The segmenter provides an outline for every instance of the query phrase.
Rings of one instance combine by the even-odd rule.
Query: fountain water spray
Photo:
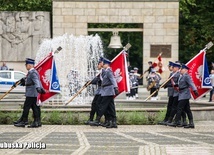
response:
[[[36,56],[36,63],[37,63],[47,56],[50,52],[55,50],[61,45],[62,49],[59,53],[55,55],[55,59],[57,70],[59,80],[61,88],[61,94],[56,96],[51,102],[56,102],[60,103],[61,102],[65,103],[68,100],[84,85],[86,81],[91,80],[96,74],[97,64],[99,60],[100,56],[103,56],[103,49],[102,42],[100,38],[97,34],[94,37],[93,35],[89,36],[77,36],[65,34],[62,36],[56,37],[52,39],[47,39],[43,41]],[[69,104],[83,104],[90,103],[93,97],[95,88],[91,85],[86,88],[88,89],[84,91],[72,102]]]

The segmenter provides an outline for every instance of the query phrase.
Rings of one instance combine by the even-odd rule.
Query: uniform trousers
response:
[[[21,119],[22,117],[23,121],[27,121],[28,119],[29,112],[30,108],[32,108],[34,117],[36,117],[33,119],[35,119],[40,117],[40,113],[38,109],[38,106],[36,105],[37,101],[37,97],[26,97],[24,104],[22,116]],[[39,108],[40,110],[40,107]]]
[[[168,101],[166,114],[164,120],[167,121],[169,119],[171,111],[172,111],[173,97],[174,96],[169,96]]]
[[[114,101],[114,96],[102,96],[102,98],[101,102],[99,106],[99,110],[98,115],[100,118],[104,115],[108,117],[108,120],[116,119],[116,113]]]
[[[185,111],[187,114],[189,120],[193,120],[193,117],[190,107],[189,99],[183,99],[185,100],[180,100],[178,104],[177,113],[176,114],[175,121],[177,121],[181,120],[182,111]]]
[[[172,120],[177,112],[178,104],[178,96],[174,96],[176,97],[173,97],[172,109],[170,115],[170,117]],[[186,121],[186,114],[183,110],[181,114],[184,121],[185,119]]]
[[[98,110],[98,104],[100,103],[98,103],[100,99],[98,99],[102,96],[100,94],[96,94],[94,97],[93,101],[92,102],[90,114],[90,119],[92,122],[95,114],[95,112],[97,116],[98,112],[97,114]]]

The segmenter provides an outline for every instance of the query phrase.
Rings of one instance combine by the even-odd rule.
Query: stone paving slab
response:
[[[153,125],[119,125],[117,129],[108,129],[101,127],[66,125],[43,125],[42,127],[33,129],[27,128],[18,128],[11,125],[0,125],[0,155],[5,154],[24,154],[28,155],[39,154],[50,154],[86,155],[159,155],[210,155],[214,154],[214,121],[195,122],[196,127],[195,129],[173,128],[173,127]],[[8,148],[13,147],[13,150]]]

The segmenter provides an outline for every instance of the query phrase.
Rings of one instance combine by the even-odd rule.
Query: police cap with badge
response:
[[[175,62],[171,62],[173,67],[176,67],[181,68],[181,64],[177,61],[174,63]]]
[[[110,65],[111,63],[111,61],[109,59],[105,58],[103,58],[103,64],[107,64]]]
[[[26,58],[25,62],[26,66],[27,64],[31,64],[34,65],[35,64],[35,60],[28,58]]]
[[[182,64],[181,67],[181,69],[185,69],[189,70],[190,68],[184,64]]]

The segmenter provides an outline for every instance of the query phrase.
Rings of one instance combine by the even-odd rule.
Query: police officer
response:
[[[103,115],[107,112],[108,112],[109,116],[109,125],[105,127],[108,128],[117,128],[116,116],[116,112],[114,102],[114,96],[118,94],[119,93],[117,84],[112,71],[110,67],[110,63],[111,63],[108,59],[104,58],[103,59],[103,67],[105,70],[102,74],[102,82],[101,95],[102,99],[100,105],[98,114],[95,121],[90,123],[91,126],[97,126],[101,125],[100,120]]]
[[[95,112],[97,116],[98,114],[99,104],[101,101],[101,78],[100,78],[102,73],[103,63],[103,58],[101,57],[98,63],[97,67],[100,72],[100,74],[95,77],[90,83],[91,84],[97,85],[98,87],[96,91],[95,90],[95,95],[93,100],[92,102],[90,114],[89,120],[84,123],[85,125],[89,125],[90,123],[91,121],[92,123],[95,114]]]
[[[37,99],[38,93],[45,93],[44,89],[42,88],[38,73],[34,68],[35,61],[32,59],[27,58],[26,61],[26,68],[28,71],[26,78],[22,78],[20,81],[22,86],[26,86],[26,89],[25,94],[26,98],[24,103],[23,112],[21,117],[18,121],[14,122],[14,126],[19,127],[26,127],[24,126],[28,123],[28,119],[29,109],[32,108],[34,117],[34,119],[33,123],[29,126],[27,126],[32,128],[41,126],[40,121],[40,115],[41,115],[39,107],[36,103],[37,103]]]
[[[168,101],[166,114],[164,120],[158,123],[160,125],[166,125],[167,122],[169,118],[172,108],[173,98],[173,94],[174,90],[172,86],[171,81],[169,81],[165,84],[164,88],[167,88],[168,90],[167,89],[168,93]],[[171,77],[173,73],[172,70],[173,72],[173,62],[169,61],[168,68],[170,72],[170,76],[168,77]]]
[[[171,84],[174,90],[173,93],[173,99],[172,108],[169,119],[168,120],[167,125],[171,126],[172,121],[177,111],[178,104],[178,100],[179,90],[177,86],[178,84],[178,80],[180,76],[180,71],[181,65],[179,61],[174,62],[176,63],[172,63],[173,67],[173,73],[174,75],[172,79],[171,80]],[[187,125],[186,120],[186,116],[185,112],[182,112],[183,121],[182,125],[180,121],[180,124],[177,126],[180,127]]]
[[[178,82],[179,94],[178,101],[179,101],[176,115],[175,120],[170,126],[178,126],[180,124],[181,118],[181,114],[183,110],[187,113],[189,121],[189,123],[186,127],[185,125],[184,128],[194,128],[193,117],[190,107],[189,99],[191,98],[190,90],[189,88],[191,87],[195,95],[198,96],[198,92],[196,87],[188,73],[188,69],[190,69],[185,65],[183,64],[181,68],[181,76],[179,78]]]

